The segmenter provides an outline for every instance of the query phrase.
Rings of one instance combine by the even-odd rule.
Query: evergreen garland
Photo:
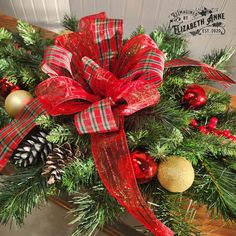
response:
[[[156,180],[144,185],[140,185],[141,191],[148,197],[148,201],[158,218],[169,226],[180,236],[201,235],[199,231],[194,227],[191,221],[194,215],[194,209],[186,212],[183,199],[191,199],[197,204],[205,204],[211,212],[212,219],[222,215],[225,220],[236,220],[236,143],[213,135],[204,135],[189,125],[192,119],[198,119],[201,125],[205,125],[211,117],[215,116],[219,119],[218,128],[223,130],[228,129],[235,134],[236,111],[229,110],[230,96],[223,92],[208,92],[207,104],[198,110],[185,109],[181,104],[181,99],[187,84],[208,84],[209,82],[202,78],[199,68],[186,67],[165,70],[164,83],[159,89],[161,96],[161,101],[154,107],[145,109],[125,119],[125,129],[130,150],[144,149],[157,160],[164,160],[170,155],[182,156],[191,161],[197,171],[195,180],[191,188],[181,194],[172,194],[161,187]],[[61,182],[54,186],[74,197],[72,201],[74,208],[71,213],[76,216],[72,224],[79,224],[72,236],[83,235],[90,235],[98,227],[116,220],[124,210],[108,193],[101,182],[91,157],[90,141],[87,135],[79,137],[72,123],[72,117],[60,117],[52,118],[48,116],[42,116],[37,119],[37,123],[40,127],[48,132],[47,140],[60,146],[70,141],[76,148],[76,160],[65,167]],[[40,32],[24,22],[18,22],[18,34],[13,34],[3,29],[0,30],[0,75],[5,76],[12,82],[32,91],[36,85],[46,77],[40,70],[39,66],[42,59],[43,51],[50,41],[43,39]],[[48,188],[46,178],[41,176],[42,166],[24,170],[20,169],[11,176],[0,176],[0,221],[5,224],[12,218],[21,225],[27,214],[31,212],[32,208],[45,200],[52,188]],[[168,28],[157,28],[150,35],[169,60],[187,55],[188,53],[186,40],[181,36],[172,34]],[[223,49],[208,54],[203,57],[204,62],[224,71],[233,54],[233,50]],[[76,31],[77,21],[75,17],[65,16],[63,24],[68,30]],[[0,106],[0,127],[4,125],[10,121],[3,108]],[[144,27],[138,27],[136,31],[132,33],[131,37],[145,32]],[[20,44],[20,49],[16,49],[14,43]]]

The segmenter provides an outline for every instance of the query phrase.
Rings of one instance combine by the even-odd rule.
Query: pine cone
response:
[[[47,159],[42,175],[48,177],[48,184],[53,184],[60,181],[62,176],[64,173],[64,167],[75,159],[75,157],[74,155],[70,144],[67,144],[62,147],[55,145],[53,149],[48,156]]]
[[[51,151],[53,146],[50,142],[48,142],[46,138],[47,134],[41,130],[35,129],[29,133],[26,137],[24,141],[20,143],[20,144],[13,154],[12,157],[12,162],[17,165],[23,167],[31,166],[36,164],[40,161],[41,161],[45,162],[49,152]]]

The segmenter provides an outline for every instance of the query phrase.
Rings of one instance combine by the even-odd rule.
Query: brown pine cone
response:
[[[74,155],[70,144],[67,144],[62,147],[55,145],[54,146],[53,150],[50,152],[47,158],[46,163],[44,167],[42,175],[48,177],[48,184],[53,184],[57,182],[61,181],[62,176],[64,173],[64,167],[76,159]]]

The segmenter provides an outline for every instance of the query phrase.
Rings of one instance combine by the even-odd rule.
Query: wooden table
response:
[[[199,229],[203,232],[208,236],[236,236],[236,226],[228,223],[224,223],[223,221],[219,220],[211,220],[208,214],[205,206],[197,206],[197,212],[195,222]],[[106,226],[104,228],[104,232],[111,236],[138,236],[139,234],[132,231],[133,230],[124,224],[123,225],[113,226],[114,227]],[[15,18],[10,17],[0,13],[0,27],[4,27],[15,32],[17,23]],[[51,202],[52,201],[66,209],[70,209],[70,205],[60,199],[56,198],[51,198]],[[57,34],[47,30],[39,28],[43,33],[45,37],[50,38],[55,38]],[[231,106],[236,109],[236,96],[232,96]],[[206,91],[212,90],[212,88],[207,86],[203,86]],[[6,168],[5,172],[7,175],[10,171]],[[130,232],[127,234],[128,230]]]

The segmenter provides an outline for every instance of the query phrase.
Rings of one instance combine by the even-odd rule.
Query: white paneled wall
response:
[[[58,32],[62,29],[60,25],[61,20],[65,14],[73,14],[80,18],[87,15],[102,11],[106,11],[109,17],[114,18],[120,18],[124,19],[124,25],[125,37],[137,27],[135,26],[142,24],[148,32],[152,31],[155,27],[169,23],[169,15],[176,10],[193,9],[203,6],[210,8],[219,8],[219,11],[225,12],[225,27],[226,31],[225,35],[209,35],[187,36],[192,54],[191,56],[195,58],[199,58],[204,54],[211,51],[214,48],[221,48],[227,46],[236,46],[236,0],[0,0],[0,11],[12,16],[22,19],[50,30]],[[235,77],[236,79],[236,73],[232,71]],[[235,57],[235,65],[236,63],[236,55]]]

